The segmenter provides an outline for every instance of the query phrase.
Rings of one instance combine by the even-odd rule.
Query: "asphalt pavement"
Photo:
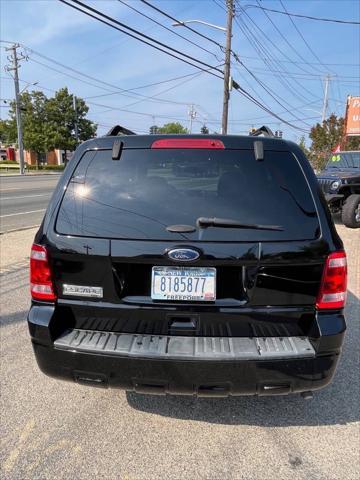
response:
[[[40,224],[53,191],[60,177],[59,173],[50,175],[7,176],[0,176],[0,234],[8,231],[26,228]]]
[[[3,480],[50,479],[165,480],[239,480],[289,479],[294,480],[357,480],[360,467],[360,414],[359,409],[360,387],[359,362],[360,327],[360,231],[337,226],[345,244],[349,261],[349,293],[346,311],[348,326],[344,349],[338,370],[331,385],[315,394],[313,400],[305,401],[299,396],[266,398],[246,397],[222,399],[200,399],[185,397],[160,397],[87,387],[46,377],[39,371],[33,355],[25,319],[29,305],[27,256],[35,230],[9,233],[0,237],[3,272],[1,279],[0,367],[1,371],[0,424],[0,475]]]

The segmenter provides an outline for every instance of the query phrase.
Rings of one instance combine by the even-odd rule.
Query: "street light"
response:
[[[200,20],[187,20],[185,21],[181,21],[173,23],[172,26],[176,27],[177,26],[183,26],[189,23],[196,23],[205,25],[222,31],[226,32],[226,28],[204,21]]]
[[[201,24],[226,32],[225,60],[224,67],[224,83],[222,123],[222,134],[227,134],[228,119],[228,115],[230,92],[230,83],[231,79],[230,74],[231,52],[232,23],[234,12],[233,0],[227,0],[227,27],[225,28],[205,21],[199,20],[191,20],[179,21],[173,24],[174,27],[179,26],[184,26],[189,23],[197,23]]]
[[[30,86],[34,86],[38,84],[39,82],[37,81],[35,82],[31,82],[27,83],[27,85],[18,93],[21,94]]]

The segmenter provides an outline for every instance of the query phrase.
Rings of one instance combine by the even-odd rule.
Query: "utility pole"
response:
[[[226,134],[228,125],[228,115],[230,92],[230,85],[231,79],[230,75],[231,61],[231,50],[232,28],[232,24],[234,13],[234,9],[233,0],[227,0],[227,17],[226,40],[225,54],[224,77],[224,86],[223,103],[222,126],[222,134]]]
[[[194,105],[190,105],[190,107],[188,113],[190,118],[189,125],[189,132],[191,135],[192,131],[192,127],[193,121],[196,117],[196,111],[194,109]]]
[[[17,55],[17,49],[21,47],[19,44],[15,44],[11,47],[7,47],[6,50],[12,52],[8,59],[11,64],[5,67],[6,71],[10,72],[14,71],[15,100],[16,112],[17,131],[19,154],[19,171],[22,176],[25,172],[24,167],[24,158],[23,139],[22,126],[21,111],[20,98],[19,87],[18,68],[20,67],[19,62],[20,61],[27,58],[23,54]]]
[[[324,122],[326,118],[326,114],[328,105],[328,99],[329,83],[331,79],[331,75],[327,74],[325,78],[325,83],[324,96],[322,114],[322,122]]]
[[[74,129],[75,133],[76,145],[80,144],[79,143],[79,139],[78,124],[77,106],[76,103],[76,97],[77,96],[73,95],[73,107],[75,114],[75,118]]]

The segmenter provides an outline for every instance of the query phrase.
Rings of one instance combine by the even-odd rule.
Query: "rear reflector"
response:
[[[336,309],[343,308],[346,300],[347,278],[347,264],[345,251],[331,253],[327,258],[323,273],[321,284],[316,304],[317,309]]]
[[[213,139],[196,139],[182,138],[178,139],[172,138],[167,139],[160,139],[153,142],[151,148],[154,149],[225,149],[223,142],[219,140]]]
[[[31,295],[34,300],[51,301],[56,301],[56,296],[54,290],[51,272],[48,260],[48,256],[46,248],[44,246],[33,244],[30,257],[30,287]]]

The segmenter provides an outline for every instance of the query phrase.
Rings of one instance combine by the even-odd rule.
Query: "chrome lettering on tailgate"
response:
[[[101,287],[89,286],[81,286],[77,285],[63,284],[63,295],[78,296],[84,297],[88,297],[103,298],[103,288]]]

